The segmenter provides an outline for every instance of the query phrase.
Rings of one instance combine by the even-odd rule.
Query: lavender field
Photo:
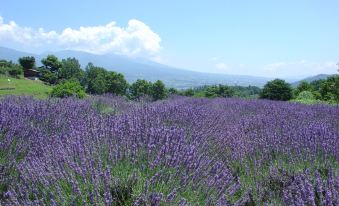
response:
[[[311,106],[293,103],[225,98],[208,99],[200,98],[174,97],[164,101],[150,102],[129,102],[117,97],[99,96],[83,100],[71,99],[60,99],[38,100],[28,97],[7,97],[0,100],[0,205],[169,205],[332,205],[339,205],[339,106],[317,105]]]

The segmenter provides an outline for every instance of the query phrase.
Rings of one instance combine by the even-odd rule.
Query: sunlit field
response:
[[[97,96],[81,100],[71,98],[61,99],[38,100],[27,97],[11,97],[0,99],[0,205],[221,205],[339,205],[339,110],[338,106],[322,105],[311,105],[263,100],[245,100],[229,98],[217,98],[213,99],[201,98],[173,97],[163,101],[152,102],[142,101],[137,102],[127,101],[121,97]]]

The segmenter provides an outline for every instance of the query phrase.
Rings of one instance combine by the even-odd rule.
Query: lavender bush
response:
[[[0,101],[0,204],[5,205],[265,205],[339,205],[339,108],[334,106],[320,105],[309,106],[300,104],[257,100],[222,99],[199,99],[178,97],[152,103],[128,102],[121,98],[108,96],[98,96],[90,99],[80,100],[70,98],[64,99],[37,100],[27,97],[6,97]]]

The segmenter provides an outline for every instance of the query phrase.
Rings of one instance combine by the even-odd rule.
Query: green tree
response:
[[[205,97],[213,98],[214,97],[218,97],[219,95],[219,90],[218,86],[214,86],[216,85],[212,86],[208,86],[205,90],[204,93]]]
[[[46,69],[41,69],[40,71],[40,75],[39,79],[44,82],[49,83],[47,84],[53,85],[57,83],[58,82],[58,78],[56,74]]]
[[[234,90],[234,92],[233,96],[245,98],[256,98],[260,95],[261,91],[262,90],[258,87],[254,86],[245,86],[247,87],[241,86],[231,86],[232,90]]]
[[[106,84],[107,92],[112,93],[116,95],[125,95],[128,87],[128,82],[127,82],[122,74],[114,72],[108,72],[106,76]]]
[[[59,71],[59,78],[64,79],[68,79],[66,80],[72,79],[76,79],[80,81],[84,78],[84,72],[81,68],[81,66],[79,62],[76,58],[69,58],[65,59],[62,59],[61,63],[62,65]]]
[[[79,82],[75,81],[66,81],[57,85],[52,89],[51,96],[54,97],[64,98],[65,97],[75,96],[79,98],[82,98],[86,96],[84,89],[80,84]]]
[[[35,68],[35,58],[32,56],[25,56],[27,57],[23,57],[19,58],[19,64],[25,69],[23,70],[27,70]]]
[[[218,95],[221,97],[230,97],[234,96],[235,91],[230,87],[226,85],[219,85],[218,90]]]
[[[138,79],[137,81],[133,83],[130,87],[130,92],[131,98],[135,99],[145,95],[151,95],[151,91],[152,83],[145,80],[142,80]]]
[[[194,92],[195,93],[193,89],[191,88],[184,90],[183,93],[184,96],[194,96]]]
[[[334,75],[329,77],[324,81],[322,82],[320,88],[320,92],[322,100],[334,102],[338,103],[339,101],[339,75]]]
[[[208,97],[230,97],[234,96],[235,92],[232,88],[226,85],[220,85],[216,86],[208,86],[205,90],[205,96]]]
[[[177,89],[173,88],[169,88],[168,91],[169,94],[179,94],[179,91]]]
[[[289,84],[283,80],[279,79],[275,79],[266,83],[264,87],[260,96],[261,98],[275,100],[286,101],[292,99],[293,96],[292,91],[290,84]]]
[[[23,70],[21,66],[17,65],[13,65],[12,67],[8,68],[8,74],[13,77],[18,78],[19,78],[19,76],[23,74]]]
[[[327,80],[323,79],[320,79],[318,80],[317,80],[310,82],[311,87],[312,85],[313,90],[318,91],[320,91],[321,84]]]
[[[11,61],[9,61],[2,59],[0,59],[0,68],[11,67],[15,64]]]
[[[47,69],[53,73],[58,73],[60,68],[62,67],[62,64],[55,55],[48,55],[47,57],[41,60],[41,62],[44,66]]]
[[[298,85],[296,89],[295,90],[295,95],[298,96],[298,94],[304,91],[312,91],[314,90],[312,85],[309,83],[305,81],[301,81]]]
[[[312,92],[310,91],[305,90],[305,91],[300,92],[296,98],[298,100],[316,100]]]
[[[84,83],[87,85],[87,92],[93,94],[103,94],[107,92],[108,90],[107,88],[106,77],[108,73],[104,68],[95,66],[91,63],[89,63],[86,67],[86,79]]]
[[[151,95],[155,101],[158,100],[164,99],[167,95],[167,91],[163,82],[159,80],[156,81],[156,82],[151,85]]]
[[[0,60],[0,74],[7,75],[17,78],[19,78],[20,74],[21,76],[23,72],[23,69],[21,65],[15,64],[12,61]]]

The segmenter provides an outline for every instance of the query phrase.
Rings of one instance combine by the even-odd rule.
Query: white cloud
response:
[[[224,71],[228,69],[228,67],[225,63],[221,62],[217,63],[216,62],[215,66],[217,69],[222,70]]]
[[[46,31],[42,28],[36,29],[28,27],[24,27],[17,25],[13,20],[6,24],[0,15],[0,43],[23,45],[23,46],[43,49],[45,50],[52,49],[71,49],[85,51],[100,54],[112,52],[129,56],[139,56],[153,58],[157,56],[161,48],[160,42],[162,41],[159,35],[152,31],[151,28],[141,21],[134,19],[129,20],[126,28],[117,26],[115,22],[112,22],[105,25],[91,26],[83,26],[78,29],[66,28],[62,32],[50,31]]]

